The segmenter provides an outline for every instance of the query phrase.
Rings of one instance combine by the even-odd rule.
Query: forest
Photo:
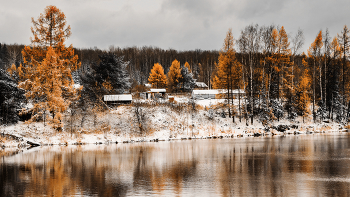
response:
[[[314,42],[306,43],[309,49],[305,52],[301,51],[305,43],[302,29],[294,35],[288,35],[283,26],[260,26],[256,24],[247,25],[235,38],[229,28],[221,50],[208,51],[199,49],[184,51],[179,51],[172,49],[163,49],[151,46],[121,48],[111,45],[107,51],[96,48],[82,49],[71,46],[66,47],[64,41],[71,35],[70,26],[66,26],[64,15],[56,6],[48,6],[45,10],[45,14],[40,16],[36,22],[33,18],[33,37],[29,46],[0,43],[0,115],[2,124],[14,123],[29,110],[28,103],[33,105],[30,109],[31,119],[54,123],[59,130],[62,126],[61,117],[68,109],[100,106],[103,94],[128,93],[143,91],[146,83],[158,84],[160,79],[152,79],[153,69],[163,70],[162,82],[169,92],[190,92],[194,85],[184,86],[185,82],[205,82],[210,88],[227,90],[242,89],[247,93],[244,97],[235,98],[228,93],[227,102],[223,108],[228,110],[229,116],[247,120],[253,124],[254,118],[265,124],[273,120],[288,119],[293,120],[299,117],[312,116],[313,121],[328,121],[347,122],[349,118],[350,103],[349,96],[350,85],[349,68],[350,33],[346,25],[335,37],[330,36],[328,30],[316,32]],[[45,22],[63,29],[50,35],[39,35],[44,31],[53,31],[40,24]],[[39,18],[55,14],[60,20],[50,21]],[[233,99],[240,99],[239,107],[233,105]],[[178,72],[176,79],[170,79],[174,72]],[[76,88],[77,83],[80,87]]]

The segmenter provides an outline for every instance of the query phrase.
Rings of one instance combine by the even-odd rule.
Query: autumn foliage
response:
[[[152,87],[157,88],[165,88],[167,84],[167,79],[165,73],[164,75],[164,70],[162,66],[158,63],[155,63],[153,67],[149,76],[148,80],[151,85],[152,83]]]
[[[74,83],[72,77],[71,72],[77,69],[80,65],[78,62],[78,56],[74,54],[73,46],[66,47],[64,41],[71,35],[70,26],[66,27],[66,22],[64,13],[54,6],[49,6],[45,8],[44,14],[41,14],[37,20],[32,19],[33,27],[31,28],[33,35],[31,39],[31,45],[24,48],[22,52],[23,58],[23,63],[18,70],[20,77],[19,87],[26,89],[26,96],[29,101],[33,103],[33,107],[31,111],[33,115],[31,120],[48,119],[53,126],[59,130],[62,128],[62,114],[68,107],[71,100],[77,98],[77,91],[74,87]]]
[[[192,72],[190,66],[191,65],[187,62],[186,61],[184,65],[188,70],[190,72]]]
[[[179,61],[175,59],[172,63],[170,67],[170,69],[168,73],[167,84],[169,90],[174,90],[176,91],[180,82],[182,77],[181,72],[180,62]]]
[[[213,77],[213,88],[218,89],[227,89],[227,101],[229,112],[229,116],[231,116],[231,104],[233,104],[232,89],[239,89],[239,84],[241,73],[241,64],[236,60],[234,46],[234,41],[231,28],[227,33],[222,50],[221,49],[220,54],[218,60],[219,61],[216,65],[216,73]]]

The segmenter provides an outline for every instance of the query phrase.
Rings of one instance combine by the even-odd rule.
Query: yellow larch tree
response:
[[[308,69],[306,68],[308,67],[307,63],[304,59],[302,60],[304,67],[305,65],[305,69],[301,77],[300,78],[299,83],[297,86],[297,91],[298,99],[296,99],[297,103],[297,106],[299,114],[300,115],[303,117],[303,123],[306,117],[310,115],[310,108],[309,110],[310,100],[309,92],[310,90],[311,80]]]
[[[62,113],[68,108],[71,100],[77,97],[76,89],[74,89],[74,83],[71,72],[77,69],[80,65],[78,62],[78,56],[74,54],[73,46],[65,47],[65,40],[71,35],[70,26],[66,27],[66,19],[64,13],[54,6],[46,6],[44,14],[40,14],[37,20],[32,19],[33,26],[31,30],[33,34],[33,38],[31,38],[31,45],[25,47],[22,51],[23,61],[18,70],[20,76],[19,87],[23,88],[26,92],[26,97],[35,107],[31,110],[35,113],[31,120],[38,120],[40,114],[45,121],[47,115],[54,128],[58,130],[62,130]]]
[[[179,83],[180,83],[182,77],[181,72],[180,62],[179,61],[175,59],[170,67],[170,69],[167,75],[167,85],[170,91],[177,91]]]
[[[320,85],[321,101],[322,99],[322,87],[321,72],[322,74],[321,67],[321,49],[323,45],[322,38],[322,31],[320,31],[316,37],[314,41],[311,45],[308,50],[308,56],[313,62],[313,72],[312,77],[313,85],[312,83],[313,91],[313,105],[312,112],[314,121],[316,121],[315,105],[316,97],[316,66],[318,63],[319,69]]]
[[[231,28],[229,30],[224,41],[223,47],[219,54],[218,63],[216,66],[216,72],[214,76],[213,75],[213,80],[212,84],[215,89],[226,89],[227,93],[227,103],[229,111],[229,117],[231,117],[231,104],[233,104],[232,90],[235,88],[239,88],[239,81],[241,73],[241,64],[236,60],[234,46],[234,41]]]
[[[273,98],[277,98],[281,99],[284,95],[284,91],[283,90],[285,85],[283,84],[287,81],[284,79],[285,75],[285,67],[290,65],[293,63],[290,61],[291,51],[290,47],[290,43],[288,40],[288,36],[283,26],[282,26],[279,31],[277,29],[273,29],[272,33],[271,34],[271,55],[267,57],[267,61],[269,61],[272,65],[272,72],[274,72],[276,76],[277,74],[277,79],[273,82],[276,87],[278,87],[278,90],[272,90],[271,94]]]
[[[279,32],[278,41],[277,54],[278,52],[278,63],[280,67],[281,71],[280,92],[281,97],[285,97],[285,83],[287,83],[292,80],[288,80],[285,76],[290,75],[290,73],[286,73],[288,70],[284,68],[289,66],[293,63],[290,60],[291,54],[290,43],[288,40],[288,36],[283,26],[282,26]]]
[[[152,85],[152,87],[159,88],[165,88],[167,84],[167,79],[165,73],[164,75],[164,70],[160,63],[155,63],[153,67],[149,76],[148,80]]]
[[[187,68],[190,73],[192,72],[190,66],[188,62],[185,62],[184,66]]]

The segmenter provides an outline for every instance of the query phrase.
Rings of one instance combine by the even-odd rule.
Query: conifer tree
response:
[[[338,121],[342,120],[342,117],[344,106],[342,102],[342,97],[340,93],[341,91],[341,87],[340,89],[342,76],[341,75],[342,69],[341,71],[342,57],[343,53],[338,41],[338,37],[334,37],[331,43],[330,44],[330,53],[331,61],[328,74],[328,82],[329,80],[328,87],[329,93],[329,97],[328,99],[330,108],[329,112],[329,116],[333,122],[334,118],[334,114],[335,114]]]
[[[1,91],[0,98],[0,124],[6,125],[5,124],[15,123],[19,120],[19,116],[18,115],[17,110],[21,109],[21,103],[23,103],[24,99],[24,91],[17,86],[16,82],[11,76],[11,75],[4,70],[0,68],[0,93]]]
[[[162,66],[158,63],[155,63],[153,67],[149,76],[148,80],[152,85],[152,87],[159,88],[165,88],[167,84],[167,79],[165,73],[164,75],[164,70]]]
[[[290,43],[288,40],[288,36],[283,26],[282,26],[279,32],[278,41],[277,54],[278,52],[278,62],[280,69],[281,76],[279,77],[281,78],[280,83],[280,87],[281,94],[280,92],[281,97],[285,97],[285,88],[286,76],[285,71],[286,73],[286,66],[287,68],[290,64],[291,66],[290,55],[291,57]]]
[[[114,53],[108,52],[103,54],[99,56],[101,62],[92,66],[94,77],[98,87],[102,91],[100,96],[103,96],[103,94],[120,94],[129,91],[131,85],[129,73],[128,73],[126,68],[130,62],[123,61],[123,57],[115,55]]]
[[[188,72],[192,73],[190,66],[188,62],[185,62],[184,66],[188,69]]]
[[[181,75],[182,77],[180,83],[181,81],[183,91],[191,91],[195,86],[195,79],[193,79],[193,75],[190,71],[189,73],[188,67],[186,67],[186,63],[184,66],[181,66]]]
[[[320,79],[320,84],[321,100],[323,100],[322,97],[322,93],[321,74],[321,63],[320,65],[321,57],[321,49],[323,45],[322,38],[322,31],[320,31],[318,35],[316,37],[314,41],[311,45],[308,50],[308,54],[309,58],[313,61],[313,72],[312,76],[313,82],[312,86],[313,88],[313,99],[312,97],[313,102],[313,106],[312,111],[314,122],[316,121],[315,103],[316,99],[316,65],[320,66],[319,67]]]
[[[70,26],[66,27],[66,19],[64,13],[54,6],[46,6],[44,14],[40,14],[37,20],[32,19],[33,26],[31,30],[34,36],[31,40],[31,45],[24,48],[22,52],[23,60],[23,64],[19,67],[18,71],[20,78],[19,87],[26,90],[26,97],[34,106],[33,111],[35,113],[31,120],[35,120],[40,116],[44,119],[48,114],[55,129],[62,130],[62,112],[66,110],[69,105],[71,99],[76,98],[76,91],[74,88],[74,83],[71,72],[77,69],[80,65],[78,62],[78,56],[74,54],[73,46],[65,47],[65,40],[71,35]]]
[[[345,99],[346,95],[348,92],[348,90],[346,90],[346,83],[348,79],[347,75],[350,74],[347,72],[348,62],[347,58],[350,51],[350,31],[347,27],[346,24],[340,34],[339,36],[338,34],[339,43],[341,48],[342,54],[342,67],[341,78],[342,86],[341,84],[342,94],[342,105],[345,105]],[[343,113],[345,114],[345,107]]]
[[[216,64],[216,69],[217,71],[213,78],[213,87],[216,89],[226,89],[227,93],[227,103],[228,107],[229,117],[231,117],[231,104],[233,104],[232,90],[235,88],[239,88],[239,82],[241,71],[241,64],[236,60],[234,46],[234,41],[231,28],[229,30],[225,38],[222,50],[220,51],[218,64]]]
[[[303,118],[303,122],[305,121],[305,117],[307,117],[310,113],[309,107],[310,101],[309,90],[310,92],[311,79],[307,68],[305,70],[299,81],[299,83],[297,86],[297,100],[296,98],[297,103],[298,115],[302,116]],[[307,63],[304,59],[302,60],[305,67],[307,67]]]
[[[167,85],[170,91],[177,91],[179,84],[182,79],[181,71],[180,62],[175,59],[172,63],[170,67],[170,69],[167,75]]]

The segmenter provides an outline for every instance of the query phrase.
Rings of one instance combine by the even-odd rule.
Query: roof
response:
[[[166,89],[149,89],[151,90],[147,92],[156,93],[165,93],[166,91]]]
[[[193,92],[191,93],[196,94],[220,94],[227,93],[227,89],[212,89],[208,90],[193,90]],[[242,93],[241,94],[245,93],[246,92],[242,89],[235,89],[234,91],[233,89],[231,93],[234,94]]]
[[[245,90],[243,89],[236,89],[232,90],[232,93],[234,94],[237,93],[235,94],[240,93],[242,94],[245,93]],[[227,93],[227,90],[226,91]]]
[[[118,95],[104,95],[104,101],[132,101],[132,95],[130,94],[122,94]]]
[[[193,90],[192,94],[218,94],[219,92],[220,91],[216,89],[212,89],[210,90]]]
[[[207,88],[208,86],[203,82],[195,82],[197,87],[203,88]]]

